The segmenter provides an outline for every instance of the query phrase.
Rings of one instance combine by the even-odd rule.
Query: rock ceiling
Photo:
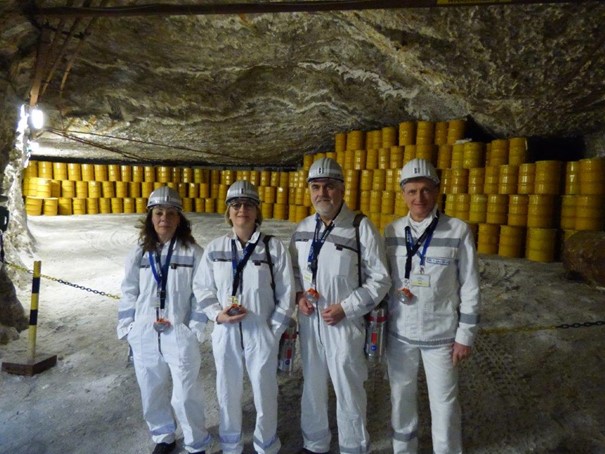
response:
[[[438,121],[469,117],[483,134],[492,137],[524,136],[550,138],[582,137],[587,143],[587,154],[599,154],[605,125],[605,5],[599,2],[527,4],[247,14],[60,16],[37,14],[35,8],[50,12],[57,6],[82,6],[143,5],[145,1],[0,1],[0,70],[15,93],[15,103],[28,99],[31,87],[48,116],[48,128],[39,138],[41,155],[67,158],[242,165],[296,165],[305,152],[333,149],[334,134],[355,129],[370,130],[418,119]],[[46,44],[35,59],[40,37]],[[172,1],[172,5],[197,2]]]

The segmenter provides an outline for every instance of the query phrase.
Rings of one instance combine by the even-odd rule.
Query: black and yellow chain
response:
[[[121,298],[116,295],[110,294],[106,292],[89,288],[81,285],[76,284],[57,278],[47,275],[41,273],[40,277],[46,279],[57,282],[61,284],[69,286],[85,291],[110,298],[118,300]],[[7,262],[5,262],[6,265],[27,273],[33,274],[33,271],[21,266]]]

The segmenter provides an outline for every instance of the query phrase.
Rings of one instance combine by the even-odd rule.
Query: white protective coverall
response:
[[[389,295],[387,356],[389,377],[391,386],[393,441],[394,453],[416,453],[418,445],[417,380],[420,355],[423,361],[429,395],[432,424],[433,452],[437,454],[462,453],[461,432],[461,413],[458,398],[458,373],[452,362],[452,348],[454,341],[471,347],[478,329],[479,315],[479,277],[473,236],[465,222],[440,213],[439,220],[426,252],[424,274],[429,276],[430,286],[411,285],[410,290],[414,296],[409,303],[400,302],[397,290],[404,286],[405,266],[407,255],[405,229],[410,224],[413,240],[420,237],[437,213],[435,209],[424,221],[416,222],[405,216],[388,225],[385,230],[385,243],[393,284]],[[417,252],[413,257],[411,275],[420,273],[420,259]]]
[[[117,334],[119,339],[127,338],[132,350],[135,370],[141,393],[143,413],[155,443],[169,443],[175,440],[176,423],[174,414],[183,430],[185,448],[189,452],[203,451],[211,442],[205,423],[203,389],[199,377],[201,358],[199,343],[203,338],[203,330],[208,319],[202,312],[197,310],[192,288],[192,279],[201,262],[203,249],[195,244],[185,248],[180,241],[176,241],[167,277],[165,309],[165,317],[171,322],[171,327],[159,336],[152,326],[156,319],[157,292],[158,286],[151,270],[148,252],[144,253],[139,245],[131,251],[126,260],[125,275],[122,285],[122,297],[119,303]],[[162,249],[161,259],[164,264],[170,247],[168,242]],[[169,386],[172,379],[172,394]]]
[[[367,218],[363,219],[359,227],[361,251],[358,255],[355,229],[353,225],[355,214],[344,204],[333,221],[335,226],[327,236],[319,254],[316,287],[320,297],[313,313],[309,316],[298,313],[301,352],[304,380],[301,408],[301,423],[305,448],[314,452],[329,452],[331,437],[328,419],[328,376],[331,380],[337,397],[337,418],[340,453],[363,454],[369,451],[369,435],[367,431],[366,416],[367,401],[364,383],[367,378],[367,365],[364,352],[365,336],[365,326],[364,315],[371,311],[387,293],[391,282],[387,270],[384,245],[381,237],[377,230]],[[296,282],[296,291],[301,292],[310,288],[308,260],[316,226],[316,215],[305,218],[298,226],[290,244]],[[340,302],[347,316],[333,327],[323,321],[320,312],[329,306]],[[361,255],[361,288],[359,284],[358,262]],[[322,234],[326,226],[320,220]]]
[[[237,295],[239,302],[247,311],[245,318],[238,324],[214,324],[212,335],[213,352],[217,370],[216,383],[220,412],[219,435],[223,453],[239,453],[243,452],[242,427],[242,403],[244,366],[246,368],[252,389],[257,414],[253,442],[255,451],[261,454],[273,454],[279,451],[281,443],[277,435],[277,359],[280,336],[288,326],[294,309],[294,286],[291,260],[287,250],[277,238],[269,239],[269,250],[273,264],[275,292],[271,288],[271,275],[262,234],[256,230],[247,244],[258,242],[243,270]],[[214,321],[222,310],[231,305],[231,298],[233,278],[232,257],[232,242],[234,238],[239,261],[243,256],[244,249],[234,233],[231,232],[210,242],[205,251],[202,262],[194,280],[194,291],[199,304],[209,319]]]

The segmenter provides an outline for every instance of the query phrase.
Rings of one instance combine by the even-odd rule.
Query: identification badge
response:
[[[423,287],[427,288],[430,287],[430,276],[426,274],[415,274],[411,276],[411,284],[412,286]]]
[[[312,283],[313,277],[312,271],[309,269],[303,271],[303,278],[304,282],[311,283]]]
[[[227,312],[227,314],[231,316],[240,314],[242,312],[241,309],[237,296],[231,296],[231,304]]]
[[[161,333],[166,331],[171,327],[171,323],[167,319],[163,318],[159,318],[154,322],[153,326],[156,332]]]

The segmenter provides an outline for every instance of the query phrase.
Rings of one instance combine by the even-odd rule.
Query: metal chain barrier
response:
[[[500,334],[510,332],[532,332],[537,331],[559,329],[580,328],[596,326],[605,326],[605,321],[599,320],[600,321],[588,322],[582,322],[567,324],[540,326],[517,327],[509,328],[483,328],[479,331],[484,334]]]
[[[85,291],[117,300],[121,299],[119,296],[111,294],[98,290],[93,289],[80,285],[69,282],[62,279],[52,277],[47,275],[41,274],[41,277],[49,280],[53,281]],[[5,264],[21,271],[31,274],[34,272],[24,267],[7,262]]]

